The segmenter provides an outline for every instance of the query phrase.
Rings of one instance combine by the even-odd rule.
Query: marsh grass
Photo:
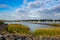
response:
[[[13,33],[15,33],[13,32],[25,35],[26,33],[26,35],[31,33],[29,28],[27,28],[29,27],[21,24],[9,24],[7,30],[8,28],[8,32]]]
[[[35,30],[34,33],[35,36],[55,36],[60,35],[60,27],[55,27],[57,28],[43,28]]]
[[[56,27],[60,27],[60,24],[48,24],[48,25]]]

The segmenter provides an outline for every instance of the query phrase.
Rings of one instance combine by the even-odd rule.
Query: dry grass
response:
[[[25,35],[26,34],[27,35],[31,33],[29,28],[27,26],[20,24],[9,24],[8,27],[8,32],[15,33],[16,34]]]
[[[60,35],[60,27],[55,27],[57,28],[44,28],[38,29],[34,31],[34,35],[39,36],[55,36]]]

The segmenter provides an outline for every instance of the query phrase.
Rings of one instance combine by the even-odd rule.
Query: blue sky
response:
[[[60,0],[0,0],[0,19],[5,20],[17,20],[30,19],[60,19]]]

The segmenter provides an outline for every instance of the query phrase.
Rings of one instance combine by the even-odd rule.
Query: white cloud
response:
[[[14,20],[15,19],[15,20],[22,20],[22,19],[58,19],[60,17],[60,4],[58,4],[55,0],[36,0],[32,2],[32,1],[31,2],[28,2],[28,0],[24,0],[22,7],[16,9],[16,11],[13,12],[13,13],[9,14],[6,15],[6,14],[3,15],[3,14],[0,14],[1,17],[0,17],[0,19],[3,19],[4,18],[4,19],[11,19],[11,20]],[[0,8],[7,8],[7,7],[10,7],[8,5],[2,5],[0,4]],[[9,15],[8,17],[7,15]],[[7,17],[6,16],[7,16]]]
[[[44,4],[42,3],[39,2],[41,1],[36,1],[28,3],[28,8],[32,9],[36,8],[39,8],[44,7]]]
[[[25,5],[27,2],[27,0],[24,0],[23,4]]]
[[[0,4],[0,8],[9,8],[11,7],[5,4]]]
[[[53,15],[55,16],[60,16],[60,13],[56,13],[56,14]]]
[[[21,20],[22,17],[21,16],[16,14],[17,13],[11,13],[9,14],[0,14],[0,19],[3,20],[3,19],[6,20]]]

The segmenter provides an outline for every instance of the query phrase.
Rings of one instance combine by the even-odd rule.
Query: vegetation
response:
[[[43,28],[35,30],[33,33],[34,36],[53,36],[60,35],[60,24],[49,24],[47,25],[55,26],[55,28]],[[29,27],[21,24],[8,24],[7,31],[11,33],[18,33],[24,35],[22,34],[28,35],[26,34],[30,35],[31,33],[30,29],[28,28]],[[3,24],[5,23],[2,21],[0,21],[0,25]],[[32,19],[32,21],[33,21],[33,20]],[[37,20],[36,19],[36,21],[37,21]],[[41,19],[41,21],[42,21],[42,20]],[[43,21],[44,21],[44,20],[43,19]],[[51,21],[52,21],[52,20],[51,19]]]
[[[60,24],[48,24],[48,25],[56,27],[60,27]]]
[[[56,28],[43,28],[35,30],[34,33],[35,36],[55,36],[60,35],[60,27]]]
[[[0,21],[0,25],[3,24],[5,23],[2,21]]]
[[[30,30],[27,26],[20,24],[9,24],[8,27],[8,32],[12,32],[10,33],[16,32],[22,34],[30,34]]]

